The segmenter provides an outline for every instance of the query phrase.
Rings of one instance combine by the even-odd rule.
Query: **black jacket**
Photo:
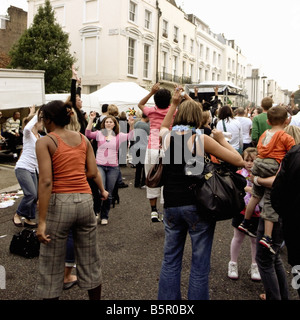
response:
[[[300,264],[300,247],[299,243],[300,237],[299,238],[300,226],[300,145],[295,145],[286,155],[281,164],[280,170],[277,175],[273,184],[271,192],[271,202],[274,209],[282,219],[284,238],[288,251],[288,262],[292,265]]]

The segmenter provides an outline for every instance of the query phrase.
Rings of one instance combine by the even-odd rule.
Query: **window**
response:
[[[177,68],[178,70],[177,66],[178,62],[178,58],[179,57],[175,56],[173,58],[173,68],[172,73],[173,71],[173,76],[176,76],[177,74]]]
[[[186,35],[183,35],[183,49],[186,50],[186,37],[187,39]]]
[[[163,36],[167,38],[168,36],[168,22],[165,20],[163,20],[162,30],[163,34]]]
[[[150,11],[146,10],[145,11],[145,28],[147,29],[151,29],[152,13]]]
[[[228,58],[228,69],[230,69],[231,65],[231,60],[232,59]]]
[[[194,71],[194,65],[192,64],[190,64],[189,69],[189,75],[192,80],[194,75],[194,73],[193,75]]]
[[[198,82],[200,83],[202,80],[202,68],[199,68],[198,71]]]
[[[209,80],[208,77],[208,70],[205,70],[205,81]]]
[[[137,4],[132,1],[130,1],[129,12],[129,20],[133,22],[136,22]]]
[[[206,48],[206,61],[209,61],[210,55],[210,49],[208,48]]]
[[[145,44],[144,47],[144,70],[143,74],[144,78],[149,78],[150,62],[150,45]]]
[[[203,44],[200,44],[200,57],[203,58],[204,52],[204,48]]]
[[[186,74],[186,61],[183,61],[182,70],[182,75],[185,76]]]
[[[167,72],[167,66],[168,56],[167,52],[163,52],[162,55],[163,53],[162,62],[162,68],[163,76],[164,78]]]
[[[174,42],[178,43],[178,29],[179,31],[178,27],[174,26],[174,40],[173,38]]]
[[[216,65],[216,53],[214,50],[213,55],[213,65]]]
[[[193,53],[194,51],[194,41],[192,38],[190,42],[191,47],[190,48],[190,52]]]
[[[85,1],[84,12],[84,21],[85,23],[99,21],[99,4],[98,0],[87,0]],[[57,11],[57,10],[58,9],[54,10]]]
[[[128,74],[133,75],[134,75],[135,71],[135,60],[136,48],[135,50],[136,44],[136,40],[129,38],[128,47]]]

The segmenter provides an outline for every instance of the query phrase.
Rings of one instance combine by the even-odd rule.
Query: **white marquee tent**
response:
[[[91,108],[96,108],[96,111],[101,110],[102,104],[115,104],[118,108],[120,112],[124,111],[126,112],[129,108],[133,108],[137,111],[139,110],[138,105],[141,99],[145,97],[149,92],[149,91],[143,88],[137,84],[133,82],[113,82],[94,92],[89,95]],[[154,106],[155,104],[152,96],[148,101],[147,106]]]
[[[101,115],[101,108],[102,104],[114,104],[118,106],[119,112],[125,111],[126,112],[129,108],[133,108],[137,111],[139,111],[138,104],[142,98],[143,98],[150,92],[133,82],[113,82],[90,94],[82,94],[81,97],[83,105],[83,110],[88,113],[91,111],[98,111]],[[65,101],[70,94],[46,94],[46,103],[53,100],[61,100]],[[154,100],[152,96],[148,101],[146,105],[149,106],[155,106]]]

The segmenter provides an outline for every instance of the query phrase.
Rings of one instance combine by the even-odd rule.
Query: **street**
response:
[[[160,270],[163,255],[164,233],[163,223],[152,223],[150,219],[150,208],[145,189],[133,188],[135,169],[129,166],[121,168],[124,181],[129,184],[129,188],[119,189],[120,203],[110,210],[109,224],[105,226],[98,225],[99,239],[102,261],[103,280],[102,295],[102,300],[156,300]],[[211,259],[210,288],[210,300],[259,300],[259,294],[264,292],[262,283],[252,281],[248,272],[251,264],[250,240],[245,238],[239,258],[239,280],[232,280],[227,277],[227,270],[230,254],[230,244],[233,234],[233,228],[230,220],[217,223]],[[35,294],[35,288],[38,276],[38,258],[28,259],[10,254],[9,247],[13,234],[19,232],[20,228],[15,227],[12,222],[12,217],[21,198],[18,198],[14,205],[0,210],[0,266],[4,267],[6,274],[5,280],[6,288],[0,290],[0,300],[40,300]],[[189,236],[187,236],[186,246],[183,260],[182,279],[182,299],[187,300],[188,279],[189,273],[191,252]],[[71,289],[63,292],[60,300],[88,300],[87,292],[81,290],[77,285]],[[291,284],[290,266],[286,263],[287,257],[285,246],[282,250],[282,257],[284,261],[288,278]],[[291,300],[298,300],[297,292],[290,286]],[[5,170],[0,165],[0,174],[3,179]],[[13,182],[14,171],[11,165],[10,178]],[[161,204],[158,209],[162,211]]]

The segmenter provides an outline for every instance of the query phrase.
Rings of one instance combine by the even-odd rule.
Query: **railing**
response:
[[[159,81],[163,80],[176,83],[185,84],[192,84],[191,77],[182,76],[182,77],[175,75],[163,72],[161,72],[157,75],[159,76]]]

